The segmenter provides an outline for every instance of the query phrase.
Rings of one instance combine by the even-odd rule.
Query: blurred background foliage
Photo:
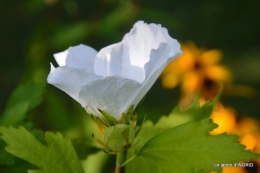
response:
[[[119,42],[137,20],[143,20],[148,23],[158,23],[167,28],[170,35],[180,41],[184,47],[188,43],[193,44],[197,53],[190,53],[195,57],[192,61],[194,68],[198,64],[196,58],[203,52],[213,50],[208,58],[209,60],[213,56],[221,56],[216,62],[216,66],[221,66],[229,77],[215,70],[207,73],[215,87],[211,88],[199,87],[193,83],[209,82],[202,68],[197,69],[187,68],[187,60],[181,62],[186,70],[176,73],[178,66],[172,65],[168,73],[175,76],[178,81],[174,85],[172,79],[165,79],[167,71],[157,81],[147,95],[140,113],[140,119],[146,114],[148,119],[156,121],[163,115],[168,115],[178,103],[184,107],[195,99],[199,99],[201,103],[212,98],[220,88],[220,83],[224,82],[223,96],[213,117],[217,122],[223,125],[218,133],[226,131],[243,135],[250,141],[254,140],[248,144],[250,149],[260,150],[259,133],[259,123],[255,120],[260,120],[260,100],[259,96],[260,78],[260,0],[238,0],[234,1],[228,0],[205,0],[195,1],[187,0],[181,1],[163,0],[159,1],[151,0],[33,0],[18,1],[14,0],[3,0],[0,4],[0,57],[0,77],[1,81],[0,90],[0,112],[4,112],[9,96],[18,85],[32,82],[45,83],[50,69],[50,62],[57,65],[53,58],[53,54],[82,43],[90,46],[98,50],[113,43]],[[66,94],[50,85],[46,85],[44,92],[42,102],[37,108],[29,111],[26,119],[34,121],[34,127],[44,130],[60,131],[75,138],[75,145],[82,145],[90,142],[94,126],[84,109]],[[199,80],[188,80],[183,75],[193,71]],[[96,151],[77,147],[83,150],[78,151],[81,158],[86,157],[86,153]],[[251,126],[250,130],[236,130],[241,126]],[[196,90],[187,92],[194,85]],[[198,60],[206,65],[205,60]],[[99,156],[106,160],[110,158]]]

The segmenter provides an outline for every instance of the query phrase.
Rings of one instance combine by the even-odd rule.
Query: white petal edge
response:
[[[131,103],[131,105],[137,105],[144,96],[149,90],[158,78],[161,73],[166,66],[173,60],[180,56],[182,53],[182,51],[180,49],[177,53],[176,51],[174,56],[170,56],[171,54],[171,50],[168,44],[164,43],[159,44],[159,48],[155,50],[153,49],[151,52],[150,56],[150,60],[145,66],[145,79],[143,83],[142,84],[142,88],[139,90],[134,99]]]
[[[62,52],[54,54],[54,57],[59,66],[68,66],[76,68],[85,69],[87,69],[92,72],[95,70],[93,68],[94,64],[94,60],[97,54],[97,51],[94,49],[88,46],[81,44],[76,46],[70,47],[66,50]]]
[[[98,52],[94,49],[88,46],[81,44],[80,45],[73,47],[71,47],[67,50],[69,51],[68,56],[66,61],[66,65],[69,66],[76,68],[87,69],[91,72],[94,72],[94,61],[96,56]]]
[[[123,46],[123,45],[120,41],[120,43],[113,44],[102,49],[99,52],[96,56],[94,64],[94,72],[97,74],[105,77],[109,76],[113,76],[115,75],[119,76],[121,72],[122,58],[123,56],[127,56],[125,53]]]
[[[180,49],[179,43],[174,39],[169,36],[167,29],[160,25],[152,24],[147,24],[142,21],[137,21],[134,25],[130,32],[124,36],[123,41],[125,47],[125,51],[127,51],[128,55],[123,57],[122,62],[122,69],[121,76],[127,78],[142,82],[145,80],[145,72],[144,67],[146,63],[150,61],[150,51],[153,49],[158,49],[160,43],[166,43],[170,46],[171,50],[169,56],[174,56],[176,51]],[[130,68],[131,73],[128,72]]]
[[[80,90],[82,86],[87,84],[95,80],[102,79],[103,77],[97,75],[89,72],[88,70],[84,69],[79,69],[65,66],[56,68],[51,65],[51,71],[48,76],[47,81],[50,85],[51,84],[60,89],[69,95],[74,99],[77,101],[79,101],[78,96]]]

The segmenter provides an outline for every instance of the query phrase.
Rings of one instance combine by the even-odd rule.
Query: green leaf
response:
[[[151,164],[161,173],[170,173],[174,172],[179,173],[193,173],[199,170],[203,170],[206,172],[214,171],[218,173],[222,171],[222,167],[215,167],[214,164],[227,163],[235,164],[239,161],[247,161],[251,159],[260,157],[260,155],[251,152],[245,149],[243,145],[236,143],[238,136],[236,135],[227,136],[226,134],[222,134],[214,136],[211,136],[207,133],[218,126],[207,119],[206,119],[195,122],[190,122],[170,129],[154,137],[145,144],[140,151],[137,158],[138,164],[133,164],[127,169],[127,173],[135,173],[131,170],[139,170],[139,166],[143,171],[137,171],[141,173],[147,169],[149,170]]]
[[[5,142],[0,138],[0,164],[7,165],[9,166],[5,168],[5,170],[9,169],[8,170],[7,172],[11,171],[12,173],[12,170],[16,170],[19,169],[15,167],[23,167],[20,169],[26,169],[28,164],[29,164],[30,163],[26,162],[27,164],[26,165],[22,165],[20,162],[22,161],[20,159],[16,158],[11,154],[5,150],[6,145],[7,146]],[[32,133],[35,138],[44,145],[48,145],[47,144],[46,140],[43,139],[44,135],[43,131],[35,129],[32,129],[32,123],[22,123],[25,128]],[[25,162],[24,160],[23,162]]]
[[[0,118],[0,125],[2,126],[17,125],[23,120],[26,118],[26,113],[33,108],[38,105],[41,101],[41,95],[45,84],[39,83],[35,83],[33,84],[21,85],[16,89],[14,90],[9,99],[5,110],[3,114]],[[10,165],[15,163],[14,159],[13,155],[9,154],[4,148],[6,144],[0,138],[0,164]]]
[[[98,150],[100,151],[94,154],[88,155],[88,157],[84,160],[82,160],[82,164],[84,169],[86,173],[99,173],[110,172],[107,167],[106,169],[105,163],[109,163],[109,158],[111,156],[107,154],[102,151]],[[114,162],[114,157],[113,160]]]
[[[219,93],[212,102],[206,102],[204,105],[200,106],[199,102],[195,101],[186,111],[182,111],[180,107],[179,106],[174,109],[170,114],[169,116],[162,116],[156,124],[154,125],[152,121],[149,120],[144,123],[143,126],[140,131],[136,138],[139,142],[138,143],[135,147],[133,147],[129,153],[130,158],[133,153],[137,153],[144,144],[150,139],[156,135],[164,131],[181,124],[185,123],[189,121],[196,121],[201,120],[201,119],[210,117],[211,114],[215,105],[219,99],[220,95],[220,93]]]
[[[34,83],[30,84],[22,85],[15,89],[11,95],[8,101],[6,108],[6,110],[13,108],[13,106],[14,106],[21,103],[26,102],[29,104],[28,109],[29,110],[30,110],[37,106],[41,101],[41,95],[45,85],[44,83]]]
[[[221,95],[221,90],[211,102],[207,102],[201,106],[199,102],[198,101],[194,101],[192,105],[185,111],[182,111],[180,107],[179,106],[174,109],[170,114],[169,117],[173,120],[171,121],[165,121],[164,123],[169,122],[166,124],[171,124],[172,127],[185,123],[189,121],[196,121],[204,119],[210,117],[213,111],[214,107],[218,101]],[[164,124],[162,123],[161,123],[162,125]],[[161,121],[163,121],[162,119]]]
[[[211,102],[208,102],[201,106],[200,106],[199,102],[195,101],[190,107],[190,108],[185,111],[182,111],[180,107],[175,108],[170,114],[168,117],[166,116],[161,117],[158,122],[154,125],[152,121],[149,120],[144,123],[139,133],[136,138],[139,141],[138,144],[133,147],[128,151],[128,156],[126,157],[130,158],[137,153],[138,153],[145,143],[153,137],[160,133],[184,123],[188,122],[189,121],[197,121],[203,118],[209,118],[211,114],[215,105],[220,97],[220,92],[215,99]],[[143,160],[145,164],[145,159],[143,159],[139,160],[135,159],[126,165],[126,169],[132,169],[137,164]]]
[[[14,125],[21,121],[26,117],[26,113],[30,110],[37,106],[41,101],[41,96],[43,89],[45,85],[41,83],[35,83],[33,84],[22,85],[15,89],[14,91],[11,95],[9,99],[6,107],[2,117],[0,120],[0,125],[6,126],[13,125]]]
[[[6,110],[5,112],[2,118],[1,120],[0,118],[0,125],[5,126],[13,125],[21,121],[26,117],[26,113],[29,107],[29,104],[27,102],[23,102],[15,105],[13,105],[15,106],[11,108]]]
[[[8,144],[6,148],[7,151],[15,156],[24,160],[38,167],[41,170],[30,171],[36,173],[55,173],[59,172],[66,173],[82,173],[84,172],[73,147],[69,139],[64,137],[59,133],[54,134],[50,132],[45,133],[45,137],[48,144],[48,147],[47,147],[36,140],[34,136],[25,129],[25,128],[21,126],[17,129],[12,127],[8,128],[1,128],[1,132],[3,135],[1,138]]]

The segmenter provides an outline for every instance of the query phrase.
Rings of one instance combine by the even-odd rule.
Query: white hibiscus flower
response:
[[[121,42],[105,47],[98,52],[89,46],[83,45],[72,47],[60,53],[54,54],[55,59],[60,67],[55,68],[51,63],[51,69],[47,81],[65,92],[77,101],[92,114],[96,116],[100,116],[100,110],[104,111],[117,120],[121,119],[122,113],[126,112],[133,104],[135,107],[152,86],[162,71],[168,64],[182,53],[179,43],[168,35],[167,29],[155,24],[147,24],[142,21],[138,21],[133,27],[130,32],[126,34]]]

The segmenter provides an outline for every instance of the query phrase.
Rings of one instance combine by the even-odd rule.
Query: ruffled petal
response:
[[[145,77],[145,72],[142,66],[132,65],[132,63],[129,55],[131,50],[130,51],[128,46],[124,44],[124,51],[128,53],[124,53],[125,56],[123,57],[122,58],[121,72],[120,76],[124,78],[126,78],[137,81],[140,83],[142,83]],[[139,58],[142,59],[141,55]]]
[[[66,66],[56,68],[51,65],[51,71],[47,79],[48,83],[49,83],[60,89],[69,95],[77,101],[78,101],[78,94],[82,86],[87,84],[95,80],[102,79],[103,77],[97,75],[89,72],[88,70],[84,69],[79,69]]]
[[[128,110],[128,109],[131,105],[131,101],[136,97],[136,91],[137,91],[141,88],[141,84],[133,80],[123,78],[115,76],[111,76],[101,80],[94,81],[82,87],[80,92],[79,95],[79,100],[83,107],[89,106],[93,108],[104,110],[116,119],[119,120],[121,117],[122,113],[123,113]]]
[[[175,58],[172,59],[175,59],[176,58],[176,54],[176,53],[180,53],[177,57],[181,55],[183,52],[181,51],[181,47],[178,41],[169,36],[168,31],[166,28],[162,28],[162,33],[160,34],[164,35],[160,37],[160,38],[164,37],[163,38],[164,41],[161,41],[168,44],[171,51],[170,52],[169,57],[175,57]]]
[[[169,45],[165,43],[161,43],[159,46],[159,48],[155,50],[151,50],[150,60],[145,66],[145,80],[142,84],[142,88],[138,92],[135,97],[131,104],[137,105],[143,97],[148,91],[152,86],[159,76],[163,70],[170,62],[182,54],[181,50],[176,51],[174,56],[171,55],[171,49]]]
[[[126,45],[129,56],[123,57],[122,64],[122,77],[133,79],[137,81],[142,82],[145,78],[145,73],[144,66],[150,59],[150,50],[158,48],[160,43],[167,43],[170,47],[171,50],[169,56],[174,56],[176,52],[180,50],[180,46],[178,42],[174,39],[169,36],[166,28],[161,27],[161,25],[151,24],[147,24],[142,21],[137,21],[134,26],[129,33],[125,35],[122,42]],[[134,75],[132,72],[135,72]]]
[[[93,72],[94,61],[96,54],[97,56],[97,51],[90,47],[82,44],[80,44],[80,45],[72,47],[62,52],[54,54],[54,57],[57,62],[59,66],[68,66],[76,68],[84,69],[88,69],[89,71]]]
[[[120,43],[114,44],[104,48],[101,50],[99,52],[96,57],[94,65],[94,72],[99,75],[106,77],[107,76],[112,76],[116,75],[119,76],[121,72],[122,57],[127,56],[128,56],[123,49],[123,45],[120,41]]]

